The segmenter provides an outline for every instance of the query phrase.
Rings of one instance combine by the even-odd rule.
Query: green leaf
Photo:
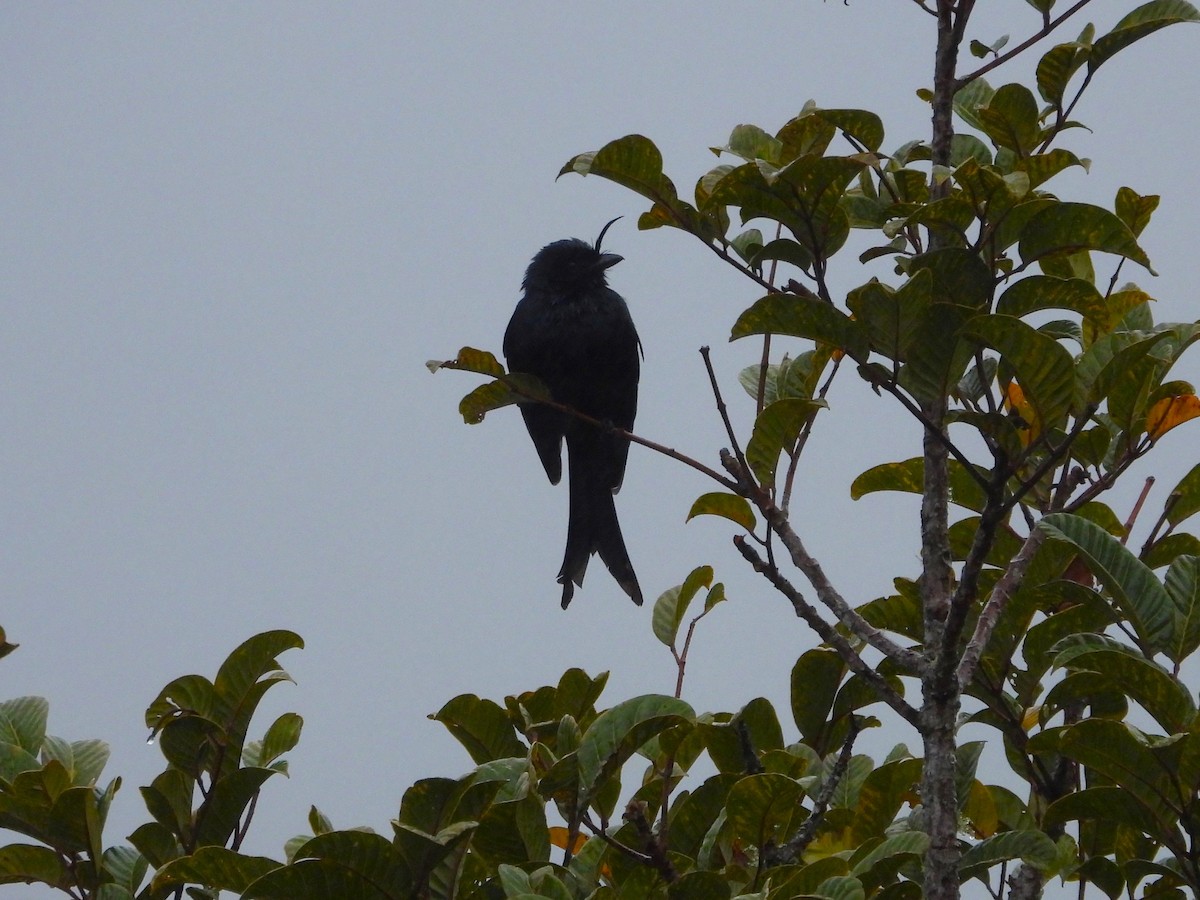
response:
[[[1121,187],[1117,192],[1114,209],[1117,215],[1127,226],[1135,236],[1139,236],[1147,225],[1153,212],[1157,209],[1160,199],[1158,195],[1140,196],[1129,187]]]
[[[1153,269],[1148,258],[1127,225],[1114,214],[1100,207],[1084,203],[1062,202],[1053,205],[1034,215],[1024,228],[1019,244],[1020,257],[1027,263],[1053,255],[1069,254],[1083,250],[1106,252],[1127,258],[1142,265],[1153,274]]]
[[[742,259],[749,264],[756,265],[758,256],[763,249],[764,243],[762,232],[756,228],[752,228],[740,233],[731,240],[730,244]]]
[[[244,767],[233,770],[219,779],[210,789],[204,802],[205,814],[197,817],[198,823],[196,838],[197,846],[219,846],[225,844],[238,826],[248,806],[268,778],[277,773],[274,769]]]
[[[859,324],[830,304],[816,298],[785,294],[769,294],[756,302],[739,316],[732,329],[730,341],[756,334],[780,334],[806,338],[841,349],[856,360],[863,360],[868,354],[867,335]]]
[[[801,399],[783,399],[768,405],[756,418],[752,434],[746,448],[746,460],[759,483],[768,486],[774,484],[780,454],[786,451],[790,453],[804,427],[824,404],[820,401]]]
[[[459,411],[466,424],[480,424],[488,412],[514,404],[550,399],[550,392],[541,381],[534,376],[524,373],[514,373],[479,386],[463,397],[459,405]]]
[[[968,159],[973,159],[978,165],[983,166],[992,165],[993,157],[990,147],[976,136],[968,133],[958,133],[952,137],[950,165],[955,169]]]
[[[932,300],[932,274],[927,270],[921,270],[897,290],[875,281],[851,291],[847,298],[847,306],[870,335],[872,347],[890,359],[903,361],[917,336],[919,328]]]
[[[472,694],[462,694],[452,699],[430,718],[442,723],[465,748],[477,765],[496,759],[527,755],[528,749],[515,733],[512,724],[503,708],[491,700],[482,699]]]
[[[1053,660],[1052,650],[1064,637],[1085,632],[1102,632],[1115,618],[1111,608],[1097,592],[1071,581],[1054,581],[1033,590],[1042,608],[1058,611],[1049,613],[1045,619],[1030,628],[1023,641],[1022,654],[1028,664],[1030,675],[1040,677],[1050,670]]]
[[[720,151],[730,153],[747,161],[762,159],[777,165],[781,162],[783,143],[757,126],[750,124],[741,124],[734,127],[726,146],[719,148]]]
[[[247,754],[243,755],[244,765],[263,767],[268,766],[281,756],[294,748],[299,741],[303,720],[298,714],[288,712],[281,715],[268,729],[262,741],[256,744],[257,753],[251,758],[247,759]],[[248,744],[247,751],[251,748]]]
[[[735,716],[733,722],[744,727],[753,750],[759,754],[784,749],[784,740],[781,726],[775,710],[770,701],[763,697],[757,697],[742,707]]]
[[[787,263],[806,272],[811,267],[813,260],[812,253],[796,241],[786,238],[778,238],[769,242],[755,253],[753,260],[753,265],[762,266],[771,261],[778,261]]]
[[[976,252],[960,247],[947,247],[942,249],[929,251],[912,259],[909,266],[909,274],[915,276],[922,271],[928,270],[933,276],[931,294],[935,310],[939,304],[983,308],[989,305],[995,282],[992,272]]]
[[[532,795],[508,802],[493,803],[480,817],[479,825],[470,839],[471,848],[488,860],[521,863],[528,861],[545,861],[549,859],[550,847],[544,800],[540,796]]]
[[[1141,364],[1158,343],[1166,337],[1165,332],[1145,337],[1141,332],[1118,332],[1105,335],[1096,340],[1076,361],[1076,373],[1077,391],[1081,404],[1098,404],[1113,393],[1114,388],[1130,380],[1130,375],[1144,372]],[[1127,384],[1124,393],[1127,398],[1132,396]]]
[[[1016,164],[1016,171],[1023,172],[1028,176],[1030,189],[1037,188],[1055,175],[1072,166],[1079,166],[1086,169],[1087,165],[1074,154],[1065,150],[1056,148],[1046,153],[1036,154],[1019,160]]]
[[[436,835],[450,825],[462,819],[472,819],[486,805],[502,785],[498,782],[491,782],[471,797],[480,805],[467,809],[460,810],[464,797],[472,787],[470,778],[456,779],[434,777],[421,779],[405,790],[401,803],[399,817],[393,824],[407,826],[410,831],[427,835]],[[402,843],[397,843],[403,853],[405,848]]]
[[[730,885],[726,878],[716,872],[704,870],[694,870],[681,876],[668,887],[667,897],[671,900],[729,900],[732,894]]]
[[[880,491],[897,491],[921,494],[923,489],[924,458],[915,457],[903,462],[882,464],[865,471],[855,478],[851,486],[851,498],[857,500],[869,493]],[[980,485],[957,460],[949,460],[950,501],[975,512],[982,512],[986,498]]]
[[[1039,114],[1037,103],[1029,89],[1019,84],[1007,84],[996,90],[986,105],[977,109],[976,114],[984,130],[997,146],[1011,149],[1022,157],[1030,155],[1042,138],[1038,120]]]
[[[1071,514],[1057,513],[1044,517],[1039,524],[1051,537],[1071,543],[1086,557],[1093,573],[1103,585],[1145,643],[1156,650],[1165,651],[1170,647],[1173,631],[1173,605],[1165,589],[1147,566],[1098,525]]]
[[[105,850],[103,856],[103,869],[112,876],[116,885],[124,888],[132,894],[140,888],[148,867],[146,858],[133,848],[125,846],[114,846]]]
[[[596,152],[579,154],[568,161],[560,170],[559,176],[572,172],[584,175],[596,175],[615,182],[655,202],[670,207],[678,202],[675,186],[663,173],[663,161],[660,151],[649,138],[636,134],[631,134],[608,143]]]
[[[1174,745],[1190,742],[1191,735],[1172,739],[1156,748],[1152,747],[1144,735],[1125,723],[1098,718],[1091,718],[1064,729],[1042,733],[1031,739],[1029,750],[1039,752],[1050,749],[1093,769],[1134,797],[1160,822],[1171,822],[1178,816],[1181,799],[1177,785],[1187,777],[1178,768],[1178,755],[1172,751]]]
[[[311,805],[308,817],[309,824],[314,836],[326,833],[334,830],[332,822],[329,818],[314,805]]]
[[[1200,462],[1181,479],[1171,491],[1169,505],[1166,510],[1166,519],[1172,526],[1176,526],[1200,510]]]
[[[1009,860],[1019,859],[1040,870],[1047,871],[1053,866],[1057,858],[1057,850],[1053,840],[1041,831],[1031,830],[1001,832],[966,849],[959,862],[960,877],[964,879],[983,875],[991,866]]]
[[[158,737],[159,748],[171,767],[195,779],[206,773],[213,772],[214,767],[221,763],[217,748],[228,744],[233,745],[236,752],[240,755],[240,747],[236,746],[237,741],[228,737],[221,725],[207,718],[186,712],[165,723]]]
[[[756,518],[749,502],[743,497],[722,492],[713,492],[702,495],[695,500],[687,515],[686,522],[700,515],[711,515],[723,517],[739,525],[749,532],[753,532],[756,527]]]
[[[280,862],[265,857],[247,856],[223,847],[211,846],[200,848],[192,855],[176,859],[157,870],[151,884],[151,892],[168,891],[173,885],[198,884],[219,890],[240,893],[246,890],[255,880],[282,866]]]
[[[850,826],[850,840],[858,846],[873,838],[884,837],[904,804],[911,802],[918,796],[923,766],[922,760],[909,757],[886,763],[874,769],[867,775],[858,792],[853,821]]]
[[[794,779],[776,773],[763,773],[742,778],[730,790],[726,805],[726,822],[730,837],[761,848],[769,842],[781,843],[786,836],[786,829],[798,812],[798,803],[804,791]]]
[[[766,180],[773,190],[781,198],[788,214],[779,220],[789,228],[798,242],[816,257],[829,257],[843,245],[849,233],[849,221],[841,205],[841,199],[848,185],[862,170],[864,163],[860,160],[847,157],[821,157],[803,156],[788,164]],[[760,214],[752,205],[749,209],[742,207],[743,221]]]
[[[1163,668],[1132,650],[1112,640],[1095,635],[1076,635],[1063,640],[1053,648],[1057,653],[1055,666],[1064,666],[1074,671],[1086,671],[1095,676],[1094,680],[1106,682],[1140,705],[1170,734],[1185,730],[1196,715],[1196,705],[1187,688]]]
[[[968,323],[964,333],[969,338],[977,340],[999,352],[1003,361],[1012,367],[1026,398],[1033,406],[1039,417],[1037,432],[1060,426],[1066,417],[1074,397],[1074,362],[1070,352],[1055,340],[1014,317],[1001,315],[980,316]]]
[[[977,316],[977,310],[968,307],[936,302],[923,314],[909,346],[907,361],[900,373],[899,383],[920,402],[931,402],[947,396],[962,376],[971,358],[973,346],[962,338],[962,329],[967,322]]]
[[[724,583],[716,583],[708,592],[705,599],[704,608],[704,613],[708,613],[717,605],[727,600]]]
[[[685,792],[675,798],[670,810],[669,823],[669,850],[694,858],[698,856],[705,837],[718,819],[723,817],[726,797],[731,787],[743,776],[733,773],[712,775],[690,793]]]
[[[147,709],[145,716],[145,724],[156,734],[165,726],[177,720],[181,713],[193,714],[203,717],[211,717],[216,704],[216,700],[212,682],[203,676],[193,674],[176,678],[162,689],[157,697]]]
[[[54,850],[44,846],[15,843],[0,847],[0,884],[25,883],[40,883],[68,892],[76,884],[76,880],[64,861]]]
[[[304,648],[304,641],[292,631],[274,630],[255,635],[236,648],[221,665],[213,682],[216,703],[215,710],[231,736],[236,738],[236,754],[226,762],[236,766],[249,722],[262,696],[271,685],[280,681],[292,681],[275,658],[287,650]]]
[[[151,865],[160,868],[181,855],[182,849],[172,831],[165,825],[157,821],[140,825],[129,837],[130,843],[145,856]]]
[[[581,782],[590,795],[600,788],[609,774],[614,772],[651,738],[668,728],[693,721],[696,716],[689,704],[676,698],[653,694],[633,698],[623,702],[600,714],[585,732],[577,753]]]
[[[858,879],[851,876],[834,876],[822,882],[816,889],[814,896],[825,898],[829,900],[865,900],[866,893],[862,884]]]
[[[1042,275],[1031,275],[1012,284],[997,300],[995,313],[1020,318],[1032,312],[1047,309],[1059,309],[1072,311],[1093,322],[1099,327],[1104,327],[1107,320],[1106,300],[1092,284],[1082,279],[1074,278],[1065,279]]]
[[[953,109],[969,126],[981,131],[987,132],[978,113],[979,108],[988,104],[995,92],[984,78],[980,77],[973,80],[956,92],[953,101]]]
[[[1104,823],[1117,823],[1150,834],[1155,834],[1163,825],[1130,793],[1122,788],[1114,786],[1102,786],[1077,790],[1053,802],[1047,807],[1043,821],[1044,827],[1053,827],[1071,821],[1092,821]]]
[[[815,112],[816,116],[835,126],[864,146],[867,151],[876,152],[884,141],[884,129],[882,121],[879,116],[872,112],[858,109],[823,109]]]
[[[975,209],[964,196],[962,192],[958,191],[948,196],[919,207],[904,220],[907,226],[921,226],[951,236],[952,241],[959,243],[975,217]],[[892,252],[904,251],[906,244],[901,235],[896,242],[885,249]]]
[[[1200,556],[1200,538],[1187,533],[1180,532],[1158,538],[1147,553],[1143,553],[1141,557],[1145,563],[1153,569],[1169,565],[1181,556]]]
[[[1166,654],[1175,662],[1181,662],[1193,653],[1200,645],[1200,556],[1186,555],[1177,557],[1170,565],[1165,577],[1165,588],[1174,605],[1173,642]]]
[[[917,831],[903,831],[891,835],[876,843],[864,855],[856,853],[853,862],[852,874],[864,881],[865,886],[869,888],[882,881],[882,877],[893,878],[896,865],[905,862],[907,857],[921,857],[928,848],[929,838],[925,833]]]
[[[94,785],[98,780],[110,756],[110,747],[108,743],[97,739],[70,742],[71,770],[73,785]]]
[[[845,664],[834,650],[815,648],[805,652],[799,657],[791,672],[791,707],[794,721],[804,741],[811,744],[817,741],[825,727],[829,712],[832,708],[838,688],[846,671]]]
[[[1089,71],[1093,71],[1121,50],[1144,37],[1166,26],[1183,22],[1200,22],[1200,14],[1192,5],[1184,0],[1153,0],[1135,9],[1120,20],[1111,31],[1095,41],[1088,59]]]
[[[713,567],[705,565],[693,569],[682,584],[665,591],[655,603],[652,619],[652,628],[655,635],[665,646],[674,647],[679,628],[691,602],[701,587],[708,587],[712,585]]]
[[[40,750],[46,735],[46,725],[49,709],[49,703],[44,697],[26,696],[0,702],[0,742],[11,744],[24,750],[31,755],[36,755]],[[0,772],[2,776],[8,778],[7,774]]]
[[[1045,101],[1058,109],[1062,108],[1066,88],[1071,78],[1086,61],[1089,51],[1087,47],[1077,42],[1058,44],[1043,55],[1037,66],[1036,77],[1039,92]]]
[[[356,831],[340,831],[316,836],[298,850],[296,859],[291,865],[278,867],[257,878],[242,892],[245,900],[324,900],[334,897],[344,900],[399,900],[412,896],[414,888],[412,876],[407,866],[387,840],[379,835]]]

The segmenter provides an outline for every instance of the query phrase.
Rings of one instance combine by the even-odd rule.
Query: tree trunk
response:
[[[926,900],[959,900],[958,865],[955,726],[961,700],[956,664],[946,665],[946,654],[957,654],[957,647],[943,646],[953,582],[948,533],[948,451],[938,432],[945,426],[946,398],[922,405],[928,423],[924,437],[924,477],[921,513],[922,557],[921,589],[924,612],[924,645],[925,669],[922,681],[921,733],[925,752],[921,791],[930,843],[925,859],[924,893]],[[957,52],[972,0],[938,0],[937,32],[932,119],[932,161],[935,166],[949,166],[951,155],[953,101]],[[937,250],[941,243],[936,232],[930,231],[929,250]],[[932,197],[943,194],[949,185],[932,182]]]

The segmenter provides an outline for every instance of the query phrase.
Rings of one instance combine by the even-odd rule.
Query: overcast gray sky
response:
[[[740,423],[751,413],[734,375],[757,354],[751,343],[726,344],[730,323],[759,293],[681,232],[637,232],[640,198],[598,178],[554,177],[567,158],[633,131],[653,137],[685,196],[738,122],[777,129],[811,97],[823,106],[873,108],[888,128],[885,150],[927,134],[928,109],[913,92],[928,84],[934,21],[908,0],[747,3],[6,4],[0,34],[0,297],[0,622],[22,649],[0,663],[0,696],[47,695],[53,734],[111,742],[109,776],[124,776],[107,835],[115,843],[146,817],[136,790],[161,768],[141,723],[145,707],[168,680],[191,671],[208,675],[242,639],[269,627],[297,630],[308,646],[281,659],[298,683],[273,689],[257,728],[289,709],[307,721],[289,779],[268,785],[250,850],[277,856],[314,802],[340,826],[368,824],[386,832],[404,789],[420,776],[461,774],[470,760],[428,715],[461,691],[495,698],[555,681],[567,666],[612,671],[607,700],[673,689],[674,666],[649,628],[651,600],[701,562],[714,564],[731,597],[696,634],[684,697],[699,709],[735,709],[758,694],[773,699],[786,725],[789,667],[813,639],[781,600],[745,571],[718,519],[683,523],[692,499],[712,487],[692,471],[635,447],[618,506],[648,607],[634,609],[597,561],[567,614],[555,583],[565,532],[566,492],[548,485],[517,415],[509,409],[467,428],[455,408],[478,378],[423,367],[466,344],[497,351],[529,257],[546,242],[571,235],[590,239],[617,214],[605,246],[626,256],[610,281],[628,300],[645,347],[638,432],[713,463],[724,440],[696,348],[708,343]],[[1062,144],[1095,164],[1052,185],[1061,195],[1108,205],[1120,185],[1165,196],[1143,243],[1162,276],[1124,269],[1157,297],[1159,320],[1196,318],[1195,30],[1179,26],[1144,40],[1105,67],[1076,113],[1093,131],[1072,131]],[[916,501],[882,494],[851,502],[848,482],[866,467],[919,453],[918,426],[850,377],[839,380],[799,478],[794,511],[808,542],[847,597],[858,603],[889,592],[892,577],[917,572]],[[1020,39],[1036,26],[1036,13],[1020,0],[981,2],[972,37]],[[1159,475],[1155,506],[1195,459],[1193,429],[1179,429],[1131,480]],[[1071,40],[1089,18],[1106,31],[1132,3],[1098,0],[1058,37]],[[846,252],[833,281],[841,292],[868,277]],[[991,78],[992,84],[1027,77],[1036,54]],[[878,743],[920,742],[896,725]],[[1112,499],[1123,516],[1134,487]],[[1194,356],[1179,377],[1198,376]]]

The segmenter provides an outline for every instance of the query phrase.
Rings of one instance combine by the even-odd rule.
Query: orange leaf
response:
[[[1146,431],[1151,440],[1157,441],[1168,431],[1184,422],[1200,416],[1200,397],[1190,394],[1161,398],[1148,410],[1146,418]]]
[[[1010,381],[1005,392],[1004,405],[1006,410],[1015,415],[1022,421],[1017,425],[1022,443],[1025,447],[1041,433],[1040,420],[1036,411],[1026,398],[1022,389],[1016,381]]]
[[[568,829],[560,826],[552,826],[548,828],[550,844],[561,849],[566,849],[569,836]],[[575,844],[571,851],[573,855],[579,852],[587,841],[587,836],[577,832],[575,839]]]

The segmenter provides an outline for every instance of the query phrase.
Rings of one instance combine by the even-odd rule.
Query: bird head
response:
[[[551,292],[563,296],[577,295],[606,285],[606,271],[623,260],[623,256],[600,251],[601,240],[616,218],[604,226],[594,246],[578,238],[556,241],[542,248],[534,257],[526,271],[522,288]]]

